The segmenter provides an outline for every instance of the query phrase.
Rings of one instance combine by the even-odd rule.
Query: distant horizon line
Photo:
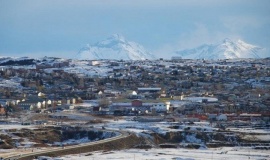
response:
[[[122,61],[148,61],[165,60],[173,60],[172,58],[176,58],[178,59],[174,61],[181,60],[212,60],[216,61],[221,60],[239,60],[256,59],[269,59],[270,57],[270,56],[266,57],[252,58],[228,58],[214,59],[198,58],[194,59],[190,58],[182,58],[180,55],[179,57],[173,56],[169,59],[167,58],[162,58],[150,59],[134,60],[114,59],[84,59],[70,58],[66,58],[54,56],[45,56],[36,58],[31,56],[0,56],[0,60],[3,59],[7,58],[11,58],[11,60],[15,60],[20,58],[31,59],[37,60],[39,59],[48,58],[63,59],[70,60],[87,61],[94,61],[105,60]]]

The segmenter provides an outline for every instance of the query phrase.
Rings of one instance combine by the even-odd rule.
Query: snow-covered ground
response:
[[[98,141],[102,139],[112,138],[113,137],[121,135],[119,134],[121,133],[113,132],[108,132],[104,131],[103,133],[102,131],[102,135],[99,138],[93,139],[92,140],[87,137],[85,137],[78,139],[69,139],[62,142],[54,142],[54,145],[58,146],[67,145],[75,145],[85,143],[96,141]]]
[[[264,160],[270,159],[270,152],[265,150],[253,150],[249,148],[227,147],[222,148],[210,149],[205,150],[183,149],[151,149],[147,150],[137,149],[133,149],[117,151],[112,151],[104,152],[100,151],[86,154],[70,155],[59,157],[59,159],[68,160],[86,160],[93,159],[104,160],[108,159],[113,160],[146,160],[144,159],[151,160],[165,160],[169,159],[180,160],[233,160],[249,160],[247,159],[256,160],[261,160],[266,159]]]
[[[264,150],[257,150],[249,148],[239,147],[235,147],[231,148],[227,147],[221,148],[207,148],[195,150],[196,149],[185,149],[181,148],[175,149],[151,149],[147,150],[133,149],[119,151],[115,151],[103,153],[103,151],[95,152],[91,155],[85,156],[88,154],[74,155],[70,155],[62,157],[60,159],[69,160],[78,159],[82,160],[87,159],[133,159],[151,159],[155,160],[164,159],[194,160],[215,159],[231,159],[235,160],[258,159],[270,159],[270,151]],[[131,121],[132,117],[124,117],[124,119],[106,119],[106,123],[92,124],[90,125],[95,128],[100,128],[104,127],[107,129],[120,130],[124,130],[135,133],[140,136],[151,138],[149,134],[155,132],[155,133],[164,134],[167,132],[173,132],[186,130],[188,128],[193,131],[197,130],[201,132],[212,132],[217,129],[212,127],[209,123],[205,122],[197,122],[193,124],[183,124],[172,122],[143,122]],[[229,128],[231,131],[253,133],[261,133],[257,135],[248,135],[243,138],[245,139],[249,139],[269,141],[269,130],[257,130],[250,128]],[[8,125],[0,125],[0,134],[9,134],[4,131],[7,129],[34,128],[38,126],[31,125],[29,126],[24,126],[16,124],[12,125]],[[80,113],[76,114],[66,114],[70,116],[71,119],[80,120],[89,120],[95,118],[85,114]],[[186,139],[181,143],[191,143],[202,144],[201,140],[196,138],[195,134],[186,135]],[[89,142],[88,139],[71,139],[67,141],[66,140],[65,144],[75,144]],[[25,143],[21,145],[27,148],[33,146],[32,142],[25,140]],[[173,126],[178,126],[177,129],[171,127]]]
[[[270,129],[260,129],[246,128],[227,128],[227,130],[234,131],[235,132],[250,133],[267,134],[269,134],[270,133]]]
[[[0,134],[1,132],[1,131],[11,129],[23,129],[21,128],[34,129],[38,127],[35,125],[28,125],[14,124],[0,124]]]
[[[119,120],[115,121],[112,120],[106,123],[105,126],[108,129],[118,130],[119,129],[128,131],[133,132],[138,134],[136,135],[141,135],[139,134],[143,132],[147,132],[149,133],[153,132],[161,134],[166,134],[166,132],[171,132],[182,131],[186,129],[187,128],[194,131],[198,130],[202,132],[214,132],[212,131],[217,129],[212,127],[207,123],[196,123],[192,125],[186,124],[180,125],[179,123],[175,122],[141,122],[133,121],[122,119]],[[180,127],[177,129],[169,128],[172,126],[174,126],[175,125]],[[104,124],[98,124],[94,126],[97,127],[101,127],[101,125],[103,126]]]
[[[4,79],[0,78],[0,87],[14,88],[21,89],[23,88],[20,83],[21,79],[19,78],[8,79],[10,80],[6,79]]]

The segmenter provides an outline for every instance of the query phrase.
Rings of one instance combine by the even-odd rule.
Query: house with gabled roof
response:
[[[30,96],[26,98],[25,98],[18,102],[18,104],[17,104],[21,109],[26,110],[33,110],[35,108],[40,108],[38,109],[42,108],[43,105],[42,105],[45,100],[37,96]]]

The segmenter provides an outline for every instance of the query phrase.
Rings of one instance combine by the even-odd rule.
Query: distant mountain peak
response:
[[[231,39],[227,38],[226,37],[223,41],[223,43],[233,43]]]
[[[91,45],[86,45],[86,47],[82,48],[77,55],[78,59],[110,59],[121,60],[119,59],[126,60],[137,60],[154,59],[154,56],[150,53],[145,50],[142,46],[134,42],[127,41],[124,36],[123,36],[119,34],[114,34],[106,39],[96,43],[97,44]]]
[[[101,41],[96,43],[95,46],[103,47],[107,47],[108,48],[115,45],[116,44],[121,44],[128,43],[125,38],[126,37],[121,36],[123,35],[117,34],[113,34],[113,35],[104,40]],[[88,45],[89,47],[91,46],[89,45]]]
[[[242,40],[233,41],[228,38],[225,38],[222,42],[218,44],[202,45],[196,48],[179,51],[176,52],[176,54],[182,56],[182,58],[195,59],[226,59],[245,58],[260,58],[259,54],[262,49],[260,47],[253,45],[247,43]]]
[[[107,39],[111,39],[120,41],[125,42],[126,41],[124,36],[120,34],[114,34]]]
[[[239,43],[248,44],[240,39],[238,39],[237,42]]]

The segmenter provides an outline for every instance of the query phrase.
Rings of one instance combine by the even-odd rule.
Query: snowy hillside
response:
[[[176,55],[180,56],[185,59],[225,59],[246,58],[260,58],[259,54],[262,49],[262,48],[249,44],[241,40],[239,40],[236,42],[234,42],[229,39],[224,39],[222,43],[218,44],[209,44],[211,45],[205,44],[193,49],[189,49],[181,51],[176,51]]]
[[[153,59],[155,58],[152,54],[148,52],[140,45],[134,42],[130,42],[128,41],[122,36],[116,34],[106,39],[93,45],[88,45],[80,50],[78,54],[77,53],[77,58],[81,60],[85,59],[89,60],[93,59],[102,59],[131,60],[138,60]]]
[[[31,65],[35,63],[35,60],[31,58],[27,57],[0,57],[0,66],[11,65]]]

